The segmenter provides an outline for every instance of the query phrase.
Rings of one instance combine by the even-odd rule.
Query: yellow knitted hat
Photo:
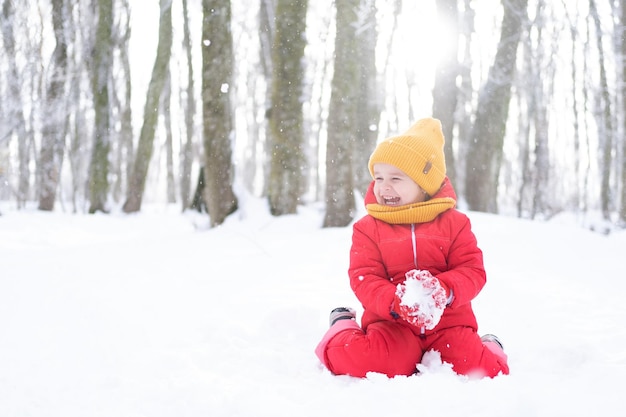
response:
[[[425,118],[418,121],[401,135],[390,137],[379,143],[370,158],[368,166],[372,177],[374,176],[373,166],[377,163],[384,163],[392,165],[400,169],[412,179],[432,197],[439,190],[446,175],[445,157],[443,148],[445,143],[440,120],[432,118]]]

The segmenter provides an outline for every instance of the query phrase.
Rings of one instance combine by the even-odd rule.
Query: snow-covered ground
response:
[[[351,228],[321,229],[322,211],[317,207],[303,207],[297,216],[270,217],[262,201],[248,199],[241,210],[216,229],[208,229],[205,215],[180,213],[178,207],[150,207],[136,215],[80,215],[15,210],[3,205],[0,228],[0,417],[40,417],[325,416],[464,416],[491,417],[514,416],[623,416],[626,411],[624,388],[626,377],[626,231],[604,236],[582,228],[567,215],[545,223],[477,213],[469,213],[486,262],[489,282],[474,304],[482,332],[496,333],[503,341],[510,360],[511,375],[474,381],[455,375],[433,355],[429,355],[420,376],[390,378],[374,373],[363,379],[333,376],[321,366],[312,351],[326,329],[329,309],[343,304],[361,309],[349,288],[347,274]]]

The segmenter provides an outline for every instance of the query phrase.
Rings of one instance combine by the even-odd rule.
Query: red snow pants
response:
[[[500,372],[505,375],[509,373],[506,355],[496,343],[492,342],[483,343],[473,328],[459,326],[441,330],[425,335],[416,335],[407,323],[392,321],[381,321],[370,324],[364,332],[354,320],[340,320],[329,329],[315,350],[319,359],[333,374],[363,377],[369,372],[383,373],[390,377],[398,375],[410,375],[416,372],[416,366],[421,360],[424,353],[430,350],[439,351],[442,361],[452,364],[454,372],[464,375],[496,377]]]

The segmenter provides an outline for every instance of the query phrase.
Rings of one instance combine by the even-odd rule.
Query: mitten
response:
[[[448,301],[446,290],[440,281],[429,272],[424,270],[412,270],[406,273],[406,279],[404,283],[398,284],[392,309],[392,316],[394,311],[403,319],[415,326],[431,330],[438,324]]]

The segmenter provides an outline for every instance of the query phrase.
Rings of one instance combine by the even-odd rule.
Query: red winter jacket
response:
[[[477,329],[477,322],[470,303],[482,289],[486,281],[482,252],[478,247],[467,216],[453,208],[440,213],[432,222],[412,224],[390,224],[367,215],[354,224],[349,273],[351,287],[365,309],[361,322],[364,329],[373,322],[384,320],[395,320],[391,314],[391,306],[394,299],[397,284],[404,282],[406,272],[412,269],[428,270],[454,292],[454,299],[446,309],[438,325],[426,334],[454,326],[467,326]],[[457,198],[452,186],[447,179],[442,188],[433,198],[448,197]],[[366,195],[366,204],[375,202],[372,185]],[[406,323],[417,334],[423,331]]]

